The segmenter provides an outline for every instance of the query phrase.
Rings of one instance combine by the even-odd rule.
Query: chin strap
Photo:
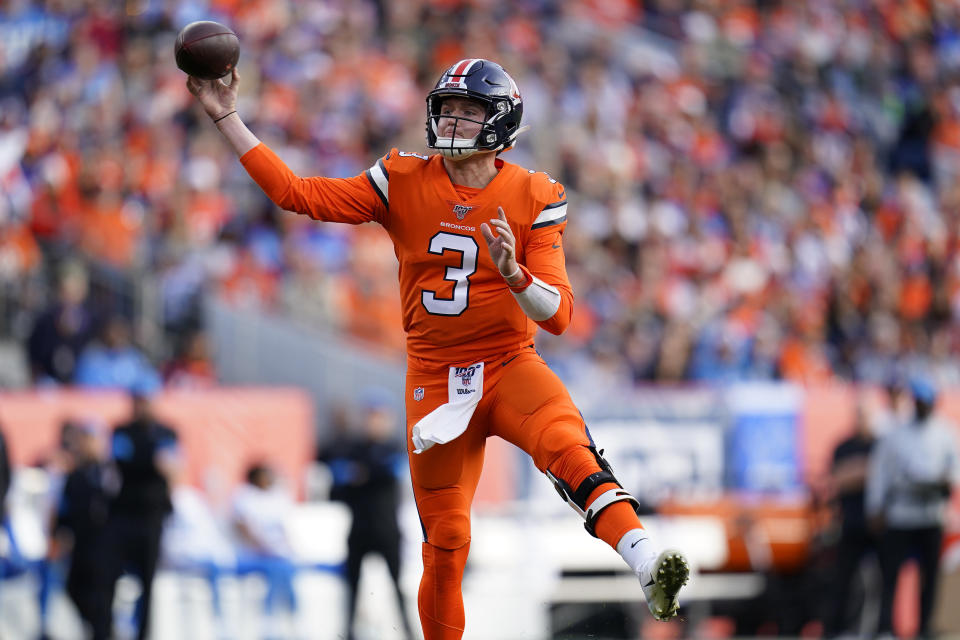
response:
[[[444,157],[454,160],[460,160],[465,159],[480,151],[495,151],[499,154],[511,149],[514,143],[520,134],[530,129],[530,125],[520,126],[511,138],[509,144],[499,149],[480,149],[476,148],[477,139],[479,135],[469,140],[463,139],[437,138],[433,148],[439,152]],[[462,142],[469,142],[471,146],[458,147],[454,146],[455,142]]]

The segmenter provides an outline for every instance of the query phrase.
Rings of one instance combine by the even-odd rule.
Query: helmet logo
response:
[[[450,88],[467,89],[466,78],[470,70],[479,60],[477,59],[466,59],[460,61],[448,69],[445,75],[445,81],[442,88]]]

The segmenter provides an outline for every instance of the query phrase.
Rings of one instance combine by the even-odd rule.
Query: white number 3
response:
[[[433,236],[430,241],[429,250],[431,254],[441,255],[448,250],[461,253],[461,261],[459,267],[447,266],[443,279],[454,283],[452,298],[438,298],[435,291],[423,290],[421,300],[423,305],[428,312],[435,315],[458,316],[468,308],[469,278],[476,270],[479,246],[473,237],[441,232]]]

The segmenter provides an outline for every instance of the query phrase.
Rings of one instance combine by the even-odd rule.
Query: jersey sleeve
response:
[[[534,187],[539,200],[543,203],[532,222],[529,235],[524,248],[525,257],[523,266],[531,275],[556,288],[560,295],[560,304],[553,316],[536,324],[552,334],[558,335],[565,331],[572,319],[574,296],[565,267],[565,257],[562,244],[562,237],[567,221],[567,202],[563,186],[559,182],[545,179]]]
[[[267,146],[261,143],[242,156],[240,161],[249,174],[271,200],[283,209],[306,215],[317,220],[355,224],[373,221],[383,222],[386,214],[386,202],[379,194],[368,170],[363,174],[349,178],[299,177]],[[374,167],[383,166],[382,159]]]

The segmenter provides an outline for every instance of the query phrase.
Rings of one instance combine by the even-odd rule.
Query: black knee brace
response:
[[[553,484],[561,498],[565,501],[585,520],[584,527],[592,536],[597,537],[595,531],[595,524],[598,516],[604,509],[619,501],[627,501],[631,503],[635,511],[639,510],[641,504],[630,494],[624,490],[613,474],[611,465],[602,456],[603,450],[598,452],[595,446],[590,445],[589,449],[594,455],[601,469],[585,478],[575,490],[567,482],[555,476],[547,469],[546,474]],[[608,490],[597,497],[588,509],[586,505],[586,501],[595,488],[606,483],[615,483],[618,488]]]

